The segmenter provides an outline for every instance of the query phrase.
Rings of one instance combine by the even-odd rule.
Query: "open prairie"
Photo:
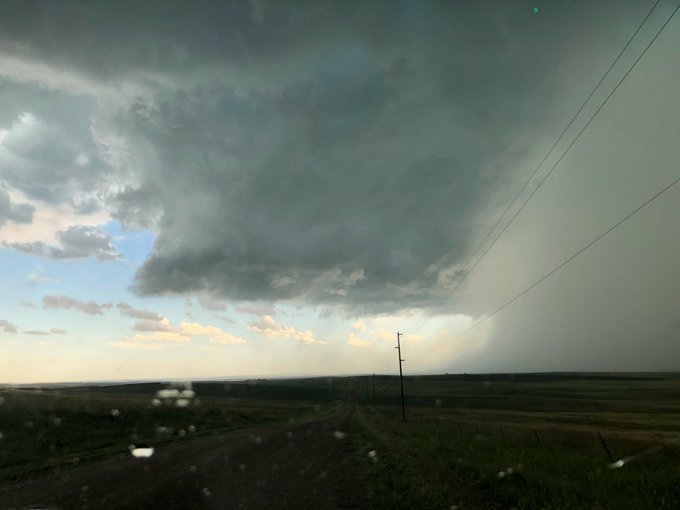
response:
[[[399,377],[373,376],[169,384],[154,383],[45,389],[5,388],[0,415],[2,438],[0,504],[1,508],[28,508],[37,503],[63,508],[126,508],[254,508],[276,505],[303,508],[678,508],[680,501],[677,474],[680,468],[680,378],[673,374],[500,374],[419,376],[404,377],[407,422],[402,421]],[[133,459],[132,448],[155,448],[151,458]]]

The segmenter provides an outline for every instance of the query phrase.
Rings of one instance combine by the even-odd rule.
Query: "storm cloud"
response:
[[[546,85],[560,68],[559,55],[580,18],[575,8],[559,31],[549,23],[540,23],[513,3],[440,4],[326,3],[310,6],[266,2],[256,9],[248,2],[206,3],[188,13],[185,5],[144,3],[127,10],[104,3],[84,4],[72,2],[55,9],[44,4],[28,11],[19,4],[3,17],[0,41],[8,79],[45,86],[64,109],[79,93],[91,99],[73,107],[77,114],[61,135],[83,134],[83,116],[92,115],[92,140],[98,151],[62,140],[57,169],[38,173],[53,183],[65,169],[91,200],[96,196],[126,225],[146,226],[158,231],[152,252],[137,274],[134,289],[143,295],[204,293],[232,300],[289,301],[376,312],[428,305],[441,287],[440,273],[458,265],[469,252],[477,213],[487,207],[495,189],[509,178],[506,170],[524,154],[512,142],[542,121],[553,96]],[[6,176],[7,183],[34,197],[56,201],[58,195],[48,196],[39,178],[21,181]],[[15,122],[42,123],[39,130],[49,130],[56,106],[37,115],[16,113]],[[59,76],[47,75],[47,69],[63,70]]]
[[[77,215],[101,210],[128,229],[152,230],[155,243],[129,285],[140,296],[176,295],[196,297],[202,308],[256,316],[243,324],[260,337],[290,337],[305,343],[323,343],[302,325],[290,326],[283,313],[314,309],[321,319],[424,316],[436,342],[456,346],[424,368],[455,370],[449,360],[486,370],[670,367],[678,357],[677,295],[680,243],[669,227],[678,223],[677,193],[657,203],[475,332],[469,343],[451,336],[455,313],[463,325],[484,317],[560,263],[674,179],[680,157],[678,96],[680,32],[675,18],[524,211],[451,299],[444,299],[464,274],[463,265],[652,7],[645,2],[552,2],[535,15],[526,3],[495,1],[461,2],[118,2],[3,3],[0,7],[0,181],[0,221],[6,229],[40,216],[43,207],[68,208]],[[112,238],[83,222],[38,241],[4,243],[5,247],[54,259],[94,257],[102,261],[121,259]],[[545,165],[552,165],[673,10],[670,2],[662,2]],[[119,307],[121,314],[135,318],[143,340],[185,342],[189,337],[155,312]],[[46,295],[42,305],[101,315],[105,305]],[[379,346],[394,333],[354,330],[340,335],[352,347]],[[226,332],[192,322],[182,326],[217,343],[240,343]]]

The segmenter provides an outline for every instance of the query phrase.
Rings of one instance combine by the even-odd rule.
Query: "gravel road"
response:
[[[353,406],[347,405],[338,410],[311,420],[235,431],[161,447],[149,458],[135,458],[129,455],[122,459],[108,460],[70,470],[59,474],[0,487],[0,509],[93,509],[275,509],[342,509],[359,507],[359,490],[356,482],[351,442],[347,429]]]

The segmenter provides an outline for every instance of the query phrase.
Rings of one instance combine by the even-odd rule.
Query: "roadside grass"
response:
[[[296,393],[291,400],[284,400],[285,394],[277,391],[278,400],[208,397],[190,400],[188,405],[178,408],[172,400],[153,400],[154,393],[126,392],[124,386],[117,386],[114,393],[105,393],[101,387],[94,391],[82,388],[74,389],[27,390],[11,389],[0,390],[0,483],[29,477],[51,470],[67,469],[87,461],[118,455],[129,455],[129,445],[157,446],[168,442],[179,441],[228,430],[302,419],[318,414],[339,405],[331,400],[303,401]]]
[[[680,416],[672,389],[678,389],[678,380],[666,382],[626,381],[624,387],[604,381],[546,382],[534,388],[523,383],[510,383],[494,391],[480,382],[463,388],[454,381],[416,384],[411,380],[407,392],[407,423],[401,423],[401,409],[385,396],[374,404],[366,400],[355,415],[353,426],[359,443],[360,467],[370,508],[500,508],[537,509],[680,508],[680,486],[677,474],[680,470],[680,446],[677,441]],[[598,433],[615,460],[628,458],[620,468],[614,469]],[[474,405],[458,408],[460,394]],[[543,393],[541,405],[534,400],[534,393]],[[591,395],[609,395],[596,401]],[[498,398],[500,392],[507,398]]]

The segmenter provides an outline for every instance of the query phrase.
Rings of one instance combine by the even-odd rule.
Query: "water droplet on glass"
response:
[[[286,436],[288,439],[292,439],[293,435],[294,434],[290,431],[288,431],[287,433],[286,431]]]
[[[140,458],[147,458],[151,457],[154,453],[154,448],[150,447],[144,447],[136,448],[138,447],[133,447],[131,451],[133,457]]]
[[[161,399],[165,399],[176,398],[180,397],[180,392],[177,388],[173,388],[171,389],[163,389],[159,390],[156,392],[156,396]]]
[[[499,471],[496,476],[500,479],[505,477],[505,472],[503,471]]]
[[[160,406],[162,402],[157,398],[153,398],[151,402],[153,406]]]
[[[114,408],[115,409],[111,409],[110,413],[112,417],[116,418],[117,417],[120,415],[120,411],[119,410]]]
[[[202,490],[203,495],[207,497],[208,497],[212,494],[211,493],[209,489],[204,487]]]
[[[62,424],[62,420],[58,417],[53,417],[51,421],[55,426],[59,426]]]
[[[190,473],[191,472],[195,472],[197,469],[195,465],[191,465],[189,468]]]
[[[190,403],[191,402],[187,399],[181,398],[176,400],[175,405],[178,407],[187,407]]]
[[[196,427],[193,425],[189,425],[188,427],[188,431],[192,433],[196,431]]]
[[[374,458],[378,455],[377,454],[376,450],[372,450],[368,452],[368,457],[370,458]]]
[[[178,432],[179,436],[184,436],[186,435],[186,431],[182,429],[181,428]]]
[[[254,443],[258,445],[259,445],[263,442],[262,441],[261,437],[258,436],[254,438]]]
[[[337,439],[343,439],[347,436],[346,435],[344,432],[336,430],[335,432],[334,430],[333,436]]]

